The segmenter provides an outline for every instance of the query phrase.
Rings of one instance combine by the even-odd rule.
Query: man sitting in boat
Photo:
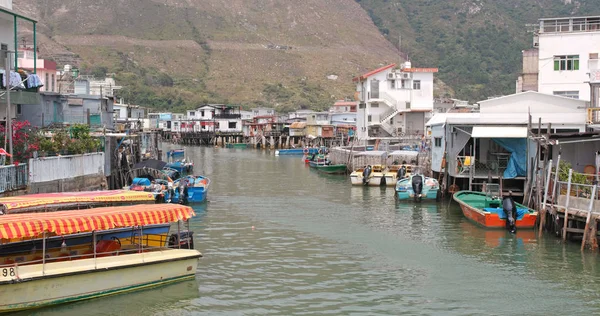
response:
[[[516,233],[516,225],[517,209],[516,205],[512,196],[512,191],[508,191],[508,196],[504,197],[502,202],[503,210],[505,214],[506,218],[506,228],[512,233]]]

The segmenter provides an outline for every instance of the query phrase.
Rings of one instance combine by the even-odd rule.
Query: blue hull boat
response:
[[[180,173],[189,173],[193,171],[193,163],[191,162],[185,162],[185,160],[181,160],[183,161],[177,161],[170,163],[166,163],[166,168],[170,168],[171,169],[176,170]]]
[[[322,153],[327,149],[324,147],[318,148],[314,148],[310,147],[312,148],[300,148],[290,149],[276,150],[275,153],[276,156],[283,155],[299,155],[297,156],[306,155],[310,155]]]
[[[183,149],[174,149],[167,152],[167,158],[171,158],[176,159],[184,158],[185,152],[185,150]],[[170,159],[166,159],[168,160]]]
[[[395,192],[398,200],[408,200],[412,199],[416,201],[420,201],[423,199],[433,201],[439,201],[440,197],[440,187],[438,181],[433,178],[426,177],[422,175],[412,175],[399,180],[397,181]],[[421,184],[416,186],[421,192],[415,193],[414,188],[416,183]]]
[[[194,203],[200,203],[206,201],[208,190],[210,183],[210,179],[203,176],[186,176],[174,182],[174,190],[171,192],[166,192],[165,196],[165,200],[171,203],[179,203],[183,204]],[[182,195],[186,198],[181,199]]]

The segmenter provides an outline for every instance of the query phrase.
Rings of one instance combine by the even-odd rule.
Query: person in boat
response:
[[[506,217],[506,229],[512,233],[516,233],[516,227],[517,209],[516,205],[512,196],[512,191],[509,191],[507,196],[503,198],[502,204],[504,213]]]
[[[399,169],[398,167],[397,174],[397,179],[399,180],[404,178],[406,174],[406,168],[403,164]]]

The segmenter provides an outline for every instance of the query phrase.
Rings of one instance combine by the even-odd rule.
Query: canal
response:
[[[204,255],[199,264],[196,280],[138,292],[38,310],[25,314],[48,315],[291,315],[296,314],[329,315],[475,315],[600,314],[600,274],[597,268],[598,255],[589,251],[582,254],[577,243],[564,245],[557,238],[547,235],[540,239],[531,231],[519,231],[515,236],[502,231],[485,231],[467,221],[455,203],[398,203],[393,199],[393,188],[351,187],[348,177],[322,175],[306,167],[298,157],[276,157],[269,151],[192,147],[185,149],[195,163],[195,173],[206,175],[212,179],[208,204],[193,207],[198,214],[191,224],[196,236],[196,246]]]

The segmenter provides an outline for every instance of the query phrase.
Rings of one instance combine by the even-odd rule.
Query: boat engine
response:
[[[517,209],[511,193],[510,194],[510,191],[508,196],[503,198],[502,205],[504,213],[506,217],[506,229],[512,233],[516,233],[516,225]]]
[[[183,205],[187,205],[189,203],[188,198],[188,189],[186,184],[184,182],[186,181],[181,181],[179,188],[178,186],[179,196],[178,203]]]
[[[419,201],[421,200],[423,188],[423,177],[420,175],[416,175],[412,177],[412,181],[411,182],[414,195],[414,200],[418,202]]]
[[[362,179],[363,185],[367,185],[369,180],[369,177],[372,171],[371,167],[369,164],[363,171],[362,175],[363,177]]]
[[[405,166],[403,166],[399,168],[397,172],[397,180],[403,179],[406,174],[406,170]]]
[[[179,233],[179,237],[178,239],[178,234],[176,233],[171,234],[169,238],[168,243],[169,248],[178,248],[178,243],[179,241],[180,248],[183,249],[194,249],[194,243],[193,238],[194,232],[192,231],[182,231]]]

